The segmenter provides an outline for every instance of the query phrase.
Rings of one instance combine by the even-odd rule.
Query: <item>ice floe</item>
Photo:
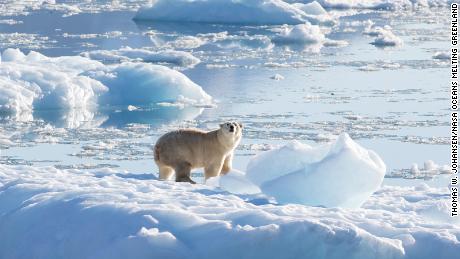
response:
[[[362,9],[385,10],[389,10],[406,9],[413,8],[436,7],[441,7],[449,5],[449,0],[363,0],[317,0],[321,5],[326,8],[345,9]],[[310,2],[310,0],[285,0],[288,2]]]
[[[375,37],[373,42],[370,43],[378,47],[385,47],[389,46],[393,47],[396,46],[400,46],[403,44],[403,40],[397,36],[392,32],[392,28],[387,25],[383,27],[377,26],[371,26],[367,28],[366,29],[363,33],[367,35]]]
[[[367,200],[369,196],[379,188],[385,175],[386,167],[384,163],[377,154],[358,145],[346,134],[342,134],[333,144],[314,148],[299,142],[294,142],[280,148],[262,153],[251,159],[247,167],[247,177],[260,187],[263,192],[276,198],[278,202],[287,203],[291,202],[310,205],[320,205],[330,207],[359,207]]]
[[[193,67],[201,61],[190,53],[182,51],[167,50],[165,51],[154,51],[146,49],[134,49],[129,47],[125,47],[117,50],[97,50],[85,52],[80,55],[93,59],[108,62],[134,61],[139,60],[144,62],[159,63],[166,63],[182,67]]]
[[[437,52],[433,55],[433,59],[442,60],[449,60],[451,58],[450,53],[446,52]]]
[[[141,8],[136,15],[134,19],[141,20],[149,20],[179,22],[194,22],[213,23],[236,24],[297,24],[309,21],[314,23],[331,22],[325,15],[308,14],[295,6],[280,0],[244,0],[238,1],[216,0],[191,0],[160,0],[154,2],[149,6]],[[307,9],[313,11],[313,7]]]
[[[277,36],[274,40],[276,42],[288,44],[310,44],[321,43],[325,40],[325,36],[317,25],[305,24],[301,24],[290,27],[291,26],[284,26],[280,31]]]
[[[276,74],[270,77],[270,78],[277,81],[285,79],[283,78],[285,77],[279,74]]]
[[[74,56],[66,56],[54,58],[48,57],[32,51],[27,56],[17,49],[8,49],[3,52],[0,65],[0,77],[1,85],[0,110],[5,113],[17,113],[21,111],[28,111],[44,109],[58,109],[93,108],[99,105],[153,105],[159,102],[173,102],[180,101],[185,104],[191,104],[203,106],[212,104],[212,99],[203,89],[181,73],[164,66],[142,63],[133,63],[127,62],[119,64],[107,65],[84,57]]]
[[[397,169],[390,172],[385,177],[392,178],[416,179],[432,179],[437,176],[443,174],[451,174],[451,171],[448,165],[437,165],[433,160],[428,160],[424,162],[422,169],[417,163],[412,164],[412,165],[408,170],[407,168],[403,169]]]

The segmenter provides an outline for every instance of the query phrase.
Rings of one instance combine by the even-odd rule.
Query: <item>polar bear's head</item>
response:
[[[233,135],[241,135],[243,126],[241,123],[232,121],[230,121],[220,124],[220,127],[225,133]]]
[[[242,134],[243,125],[241,123],[232,121],[230,121],[220,124],[220,130],[225,139],[226,139],[233,144],[238,144],[241,138]]]

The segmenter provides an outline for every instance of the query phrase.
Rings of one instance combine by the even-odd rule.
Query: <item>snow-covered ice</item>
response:
[[[107,65],[84,57],[74,56],[66,56],[54,58],[47,57],[37,52],[31,51],[27,56],[17,49],[7,49],[2,53],[0,67],[0,93],[0,111],[5,112],[17,113],[21,111],[30,111],[40,109],[60,109],[89,108],[99,105],[152,105],[159,102],[173,102],[192,103],[198,105],[211,105],[212,99],[201,87],[179,72],[163,66],[144,63],[133,63],[127,62],[119,64]]]
[[[247,178],[244,172],[234,169],[233,169],[225,175],[211,178],[206,181],[206,184],[211,186],[218,187],[231,193],[238,194],[256,194],[261,193],[260,188],[249,180]]]
[[[317,25],[312,25],[308,23],[304,24],[301,24],[290,27],[288,26],[283,27],[274,40],[276,42],[287,44],[310,44],[321,43],[325,40],[325,36]]]
[[[128,61],[134,61],[138,60],[146,62],[157,63],[168,63],[177,66],[186,67],[188,68],[193,67],[201,61],[188,52],[168,50],[164,51],[154,51],[146,49],[134,49],[129,47],[125,47],[118,50],[98,50],[90,51],[82,53],[82,57],[83,56],[96,60],[113,62]]]
[[[460,252],[460,229],[459,224],[431,221],[439,218],[444,209],[438,205],[448,195],[447,188],[411,187],[384,187],[371,197],[360,209],[323,208],[298,205],[275,205],[262,196],[234,195],[209,186],[184,184],[156,180],[146,175],[137,175],[106,169],[97,169],[93,172],[77,170],[61,170],[49,167],[7,166],[0,164],[0,258],[59,258],[64,255],[68,258],[184,258],[305,258],[454,258]]]
[[[450,1],[448,0],[388,0],[317,0],[321,5],[326,8],[345,9],[363,9],[384,10],[388,10],[409,9],[413,8],[434,7],[440,7],[448,5]],[[286,0],[286,2],[311,2],[311,0]]]
[[[371,26],[365,29],[364,34],[375,37],[373,41],[370,43],[378,47],[396,46],[400,46],[403,44],[403,40],[394,34],[391,27],[387,25],[383,27],[377,26]]]
[[[448,162],[449,138],[444,134],[449,125],[445,94],[439,90],[439,82],[449,65],[449,42],[445,40],[450,23],[449,0],[168,0],[22,1],[0,0],[0,46],[3,51],[0,65],[0,258],[407,258],[455,258],[460,252],[460,221],[449,216]],[[240,120],[246,125],[242,142],[235,151],[234,168],[229,174],[196,185],[157,181],[152,155],[153,142],[163,133],[181,128],[213,129],[223,120]],[[148,20],[132,19],[142,4],[157,3],[138,12]],[[195,171],[191,176],[204,182],[201,172]],[[336,137],[346,131],[361,147],[344,136]]]
[[[134,19],[143,20],[170,21],[171,22],[193,22],[214,23],[237,24],[299,24],[309,21],[314,23],[327,22],[331,22],[323,16],[309,14],[293,5],[280,0],[241,0],[237,1],[217,0],[159,0],[154,2],[149,6],[141,8],[136,15]],[[307,9],[312,10],[312,8]]]
[[[279,148],[259,154],[251,159],[247,167],[247,177],[260,187],[263,193],[275,197],[279,203],[297,203],[316,206],[320,205],[330,207],[359,207],[367,200],[369,196],[379,188],[385,175],[386,167],[384,163],[376,153],[362,147],[351,139],[345,132],[334,143],[314,148],[299,142],[293,142]]]
[[[283,78],[285,77],[280,74],[276,74],[270,77],[270,78],[277,81],[281,80],[285,79]]]
[[[444,60],[449,60],[451,57],[449,53],[447,52],[437,52],[433,55],[433,59]]]

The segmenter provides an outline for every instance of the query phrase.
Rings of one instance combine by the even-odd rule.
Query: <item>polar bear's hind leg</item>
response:
[[[172,168],[168,166],[163,165],[159,165],[159,179],[162,180],[169,180],[171,176],[174,172]]]

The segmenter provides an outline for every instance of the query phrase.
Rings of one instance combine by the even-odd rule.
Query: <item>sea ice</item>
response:
[[[296,142],[291,143],[283,147],[262,153],[251,159],[247,167],[247,177],[261,188],[262,192],[276,198],[278,202],[287,203],[297,203],[316,206],[339,207],[359,207],[379,188],[385,175],[386,167],[384,163],[377,154],[360,146],[344,133],[332,144],[322,146],[315,148]]]
[[[66,56],[53,58],[31,51],[27,56],[17,49],[6,49],[1,56],[0,69],[0,111],[6,113],[17,113],[23,111],[29,112],[42,109],[65,109],[82,108],[89,109],[98,105],[153,105],[158,102],[173,102],[187,100],[184,104],[191,104],[203,106],[211,104],[212,98],[200,87],[183,74],[164,66],[145,63],[134,63],[126,62],[121,64],[107,65],[84,57],[74,56]]]
[[[285,79],[284,76],[283,76],[279,74],[276,74],[270,77],[270,78],[274,80],[279,81]]]
[[[92,51],[84,52],[80,55],[96,60],[114,62],[127,61],[131,61],[140,60],[144,62],[159,63],[167,63],[172,64],[176,66],[180,66],[189,68],[193,67],[201,61],[190,53],[182,51],[167,50],[163,51],[153,51],[145,49],[134,49],[129,47],[125,47],[118,50],[96,50]]]
[[[421,7],[439,7],[448,5],[449,0],[317,0],[321,5],[326,8],[345,9],[362,9],[385,10],[390,10],[407,9]],[[286,2],[311,2],[311,0],[286,0]]]
[[[289,44],[310,44],[321,43],[325,40],[325,36],[317,25],[312,25],[308,23],[304,24],[300,24],[292,26],[284,26],[278,34],[273,40],[278,43]]]
[[[375,37],[374,41],[370,43],[378,47],[396,46],[400,46],[403,44],[403,40],[397,36],[392,32],[392,28],[387,25],[383,27],[377,26],[371,26],[365,29],[364,34],[367,35]]]
[[[172,22],[195,22],[214,23],[237,24],[295,24],[304,23],[308,21],[315,23],[324,22],[315,15],[310,15],[290,4],[280,0],[241,0],[237,1],[219,0],[159,0],[152,3],[151,6],[144,7],[139,10],[134,19],[141,20],[174,21]]]
[[[450,53],[446,52],[437,52],[433,55],[433,59],[442,60],[449,60],[451,58]]]

